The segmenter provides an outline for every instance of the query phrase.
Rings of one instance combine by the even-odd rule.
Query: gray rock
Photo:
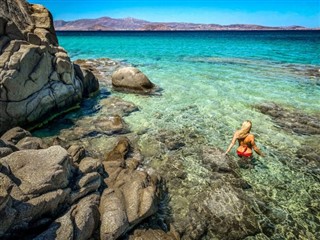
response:
[[[106,155],[106,159],[103,163],[106,172],[108,173],[109,177],[105,179],[105,182],[109,187],[103,192],[100,204],[101,222],[100,235],[101,239],[116,239],[131,228],[156,212],[158,208],[159,194],[158,184],[159,180],[156,175],[151,176],[144,171],[139,171],[135,169],[126,168],[125,163],[127,155],[130,150],[130,144],[127,138],[121,138],[120,140],[113,150]]]
[[[5,147],[0,147],[0,158],[4,157],[12,153],[13,152],[11,148]]]
[[[41,45],[41,40],[38,35],[32,33],[28,33],[27,37],[27,41],[32,44],[37,45]]]
[[[155,86],[139,69],[132,67],[124,67],[115,71],[112,75],[112,84],[115,89],[124,91],[141,93],[146,94],[153,92],[155,90]]]
[[[125,203],[121,191],[115,191],[112,189],[106,189],[103,193],[101,199],[100,206],[99,208],[101,216],[100,239],[103,240],[116,239],[124,233],[130,227],[127,217],[125,207]]]
[[[269,102],[271,103],[264,103],[254,106],[262,113],[271,116],[273,120],[278,126],[286,131],[294,133],[300,135],[320,135],[320,116],[313,116],[303,112],[299,111],[295,111],[283,108],[275,103]]]
[[[0,17],[0,36],[3,35],[4,35],[6,26],[6,22],[7,23],[5,19]]]
[[[10,42],[10,39],[6,36],[3,35],[2,37],[0,33],[0,54],[2,51],[2,49],[4,49],[6,45]]]
[[[15,145],[20,149],[42,149],[47,147],[41,139],[37,137],[26,137],[22,139]]]
[[[8,156],[1,159],[0,163],[6,166],[8,166],[9,174],[13,176],[17,179],[19,179],[19,188],[24,195],[35,196],[62,188],[66,188],[69,182],[69,178],[71,173],[71,160],[66,150],[59,146],[54,146],[47,149],[39,150],[24,150],[15,152]]]
[[[70,197],[70,202],[73,203],[79,199],[85,196],[89,193],[91,193],[97,191],[99,190],[97,189],[101,186],[102,180],[100,174],[99,174],[96,172],[93,172],[86,174],[79,179],[75,184],[76,190],[72,192],[71,196]]]
[[[98,227],[100,215],[98,209],[100,198],[99,194],[92,194],[80,200],[78,203],[71,206],[70,210],[61,217],[55,220],[49,227],[46,231],[34,238],[36,240],[59,239],[63,240],[65,239],[86,240],[90,238],[97,227]]]
[[[71,156],[73,160],[74,163],[79,163],[86,155],[86,149],[85,151],[84,147],[77,145],[73,145],[68,148],[68,152]]]
[[[0,108],[4,110],[0,112],[0,133],[18,125],[32,125],[40,121],[56,116],[57,114],[79,102],[84,95],[89,95],[93,91],[97,91],[98,85],[97,79],[91,74],[89,70],[85,70],[88,76],[87,86],[84,94],[83,81],[78,79],[75,75],[73,65],[64,50],[58,46],[57,38],[54,30],[52,16],[43,6],[35,4],[29,4],[24,0],[20,1],[16,0],[0,0],[1,7],[0,12],[0,31],[4,32],[0,40]]]
[[[95,159],[90,157],[85,157],[87,158],[82,159],[79,165],[79,171],[84,174],[94,172],[101,172],[102,168],[102,164],[100,160],[99,159]]]
[[[90,93],[92,93],[96,92],[99,88],[99,83],[94,74],[88,69],[83,67],[82,69],[78,64],[74,64],[74,67],[76,75],[81,81],[83,86],[83,93],[84,97],[89,97]]]
[[[26,137],[31,137],[31,133],[25,130],[20,127],[17,127],[13,128],[4,133],[1,137],[2,140],[10,142],[14,144],[16,144],[21,140]]]

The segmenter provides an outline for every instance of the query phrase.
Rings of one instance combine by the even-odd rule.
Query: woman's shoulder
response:
[[[254,135],[250,133],[249,133],[247,137],[247,138],[254,139]]]

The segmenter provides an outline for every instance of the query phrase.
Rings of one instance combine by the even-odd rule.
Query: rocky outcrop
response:
[[[109,188],[105,190],[102,195],[102,199],[100,205],[101,219],[102,225],[100,235],[101,239],[116,239],[122,234],[130,229],[137,224],[157,211],[157,201],[159,201],[159,193],[157,184],[160,182],[156,175],[150,175],[146,172],[137,170],[139,163],[139,159],[134,158],[128,159],[127,156],[130,150],[130,144],[128,139],[122,138],[111,152],[106,155],[106,159],[103,162],[104,168],[106,172],[111,173],[105,181]]]
[[[29,4],[24,0],[20,1],[16,0],[0,0],[1,7],[0,12],[0,122],[0,133],[12,127],[19,125],[24,125],[29,126],[40,120],[50,117],[70,107],[81,100],[82,97],[87,97],[92,92],[97,91],[99,86],[98,82],[92,73],[88,70],[82,70],[77,66],[73,65],[65,50],[58,46],[58,41],[54,29],[50,12],[40,5],[33,4]]]
[[[151,82],[150,81],[145,74],[144,74],[138,69],[134,67],[124,67],[115,71],[112,75],[112,84],[114,89],[122,91],[139,93],[144,94],[149,94],[155,91],[155,85]]]
[[[127,138],[120,139],[112,151],[107,154],[104,161],[90,157],[83,147],[74,145],[70,146],[67,151],[58,144],[41,150],[45,145],[22,128],[14,128],[5,133],[1,138],[0,147],[5,146],[12,151],[4,157],[0,158],[0,215],[0,239],[18,239],[22,236],[27,239],[84,239],[96,238],[99,234],[102,239],[115,239],[124,234],[144,219],[157,211],[160,192],[160,178],[154,174],[149,174],[144,170],[138,168],[142,156],[133,148]],[[19,150],[18,146],[24,146],[28,142],[40,144],[30,146],[37,149],[29,149]]]

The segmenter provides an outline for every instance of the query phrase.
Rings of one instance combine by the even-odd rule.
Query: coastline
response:
[[[317,94],[320,84],[319,62],[309,43],[317,44],[312,34],[304,38],[285,38],[279,41],[279,35],[258,35],[263,38],[248,38],[251,32],[262,33],[271,31],[226,31],[236,33],[230,38],[225,36],[218,40],[210,35],[190,40],[184,36],[176,39],[169,35],[174,31],[144,31],[150,33],[160,32],[165,38],[137,38],[142,31],[112,31],[126,33],[128,38],[99,38],[99,32],[61,32],[52,30],[50,15],[45,12],[49,16],[47,28],[32,32],[24,30],[24,25],[14,18],[0,15],[0,23],[14,21],[22,30],[18,36],[5,28],[5,44],[1,44],[2,67],[6,73],[1,81],[8,94],[1,93],[1,103],[5,102],[6,112],[13,120],[15,116],[30,117],[31,106],[35,108],[35,115],[39,121],[47,106],[75,106],[75,110],[64,113],[31,133],[19,127],[12,128],[2,135],[0,141],[0,210],[3,217],[0,221],[0,237],[7,239],[19,238],[48,239],[69,237],[75,239],[154,239],[158,237],[169,240],[215,238],[255,240],[305,236],[318,239],[319,188],[320,151],[317,147],[320,125]],[[257,141],[267,153],[266,158],[256,158],[242,169],[236,156],[223,154],[226,143],[242,119],[251,116]],[[25,87],[27,99],[31,96],[25,111],[20,102],[21,96],[9,106],[16,83],[24,86],[30,82],[39,84],[39,88]],[[46,10],[36,5],[24,5],[26,11],[42,12]],[[52,107],[48,111],[53,117],[62,108]],[[68,51],[57,45],[56,33],[62,35],[59,41]],[[157,85],[161,88],[161,95],[151,94]],[[35,56],[46,61],[31,61]],[[75,94],[77,102],[69,101]],[[32,25],[36,17],[27,22]],[[75,38],[66,39],[69,33]],[[104,57],[112,53],[112,59]],[[75,61],[80,56],[88,57]],[[242,33],[241,41],[237,41]],[[207,33],[212,31],[197,31]]]

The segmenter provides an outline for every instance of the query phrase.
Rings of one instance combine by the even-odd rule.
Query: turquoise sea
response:
[[[252,131],[255,135],[257,144],[266,154],[265,158],[257,158],[261,165],[250,170],[246,169],[241,170],[241,175],[255,189],[255,193],[268,201],[276,209],[290,217],[286,222],[276,224],[276,232],[281,237],[273,239],[316,239],[320,230],[320,191],[319,172],[310,173],[307,162],[301,163],[298,153],[309,147],[319,154],[319,134],[298,134],[282,127],[273,118],[258,111],[254,106],[272,102],[293,113],[297,112],[309,116],[320,117],[320,31],[272,31],[240,32],[58,32],[59,44],[67,50],[72,60],[92,58],[109,58],[134,65],[146,74],[152,82],[162,88],[161,95],[148,97],[139,95],[118,93],[111,90],[111,94],[132,102],[138,106],[140,110],[131,114],[124,119],[132,131],[140,134],[139,146],[143,149],[149,148],[157,149],[156,143],[152,146],[154,137],[163,131],[187,134],[193,132],[202,137],[200,142],[198,137],[191,144],[192,138],[187,138],[194,151],[206,145],[218,147],[225,150],[229,144],[235,129],[239,128],[244,120],[250,119],[253,124]],[[208,170],[199,165],[196,154],[182,154],[187,173],[186,186],[200,190],[207,185]],[[146,155],[144,164],[161,169],[162,160],[171,156],[169,152],[165,155],[158,156]],[[172,203],[178,209],[182,194],[172,197]],[[235,146],[230,156],[235,156]]]

